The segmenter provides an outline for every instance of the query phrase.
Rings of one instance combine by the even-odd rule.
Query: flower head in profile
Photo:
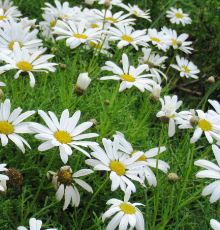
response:
[[[41,220],[37,220],[34,218],[32,218],[29,220],[30,230],[41,230],[42,225],[42,221]],[[28,230],[27,228],[23,226],[20,226],[16,229],[19,230]],[[47,230],[56,230],[58,229],[52,228],[53,229],[49,228],[51,229],[44,229]]]
[[[105,152],[100,146],[89,146],[94,151],[90,154],[97,159],[88,159],[84,162],[89,165],[94,167],[94,170],[110,171],[110,179],[112,180],[111,191],[115,191],[119,186],[124,192],[126,189],[126,184],[134,192],[136,191],[136,187],[130,179],[137,181],[143,185],[143,181],[136,175],[142,171],[138,169],[142,166],[148,164],[145,162],[134,162],[144,153],[139,151],[134,154],[130,159],[124,158],[126,157],[118,155],[118,149],[119,145],[117,137],[113,141],[103,138],[102,141],[105,148]]]
[[[182,8],[176,9],[172,7],[171,7],[169,11],[165,12],[168,14],[166,15],[169,19],[170,18],[171,23],[175,23],[178,24],[182,23],[183,26],[185,26],[185,24],[191,24],[192,21],[188,14],[184,13],[183,12]]]
[[[75,88],[76,92],[79,92],[77,93],[82,94],[86,92],[86,90],[88,87],[91,81],[91,78],[88,77],[88,72],[86,73],[81,73],[78,77],[77,82]]]
[[[132,88],[130,87],[135,86],[142,92],[144,92],[146,88],[147,90],[152,91],[152,87],[149,85],[153,85],[157,83],[151,79],[147,78],[150,76],[151,77],[153,76],[150,74],[139,75],[145,70],[146,70],[147,66],[146,64],[140,65],[136,70],[133,66],[129,66],[129,61],[128,56],[124,53],[122,56],[122,60],[123,70],[114,63],[110,61],[108,61],[104,64],[108,65],[101,68],[101,70],[104,70],[111,71],[116,75],[110,76],[105,76],[100,78],[100,80],[110,80],[108,79],[116,80],[120,80],[122,81],[120,85],[119,92],[120,92],[127,88]]]
[[[64,195],[65,199],[63,210],[64,210],[68,207],[70,203],[76,206],[77,208],[80,202],[80,195],[74,183],[76,183],[82,187],[89,192],[93,193],[93,191],[90,185],[89,185],[84,181],[80,179],[78,179],[79,177],[87,175],[93,173],[93,170],[89,169],[82,169],[72,174],[72,170],[70,166],[65,166],[61,167],[60,171],[56,172],[48,171],[48,175],[49,173],[53,175],[53,179],[52,180],[54,188],[57,190],[56,194],[56,198],[59,202],[63,197]]]
[[[175,133],[175,124],[183,123],[182,122],[183,119],[180,117],[188,114],[191,112],[186,111],[182,111],[178,113],[175,111],[181,106],[182,102],[183,101],[177,101],[178,99],[176,95],[172,96],[174,97],[166,96],[164,96],[164,99],[160,98],[160,101],[162,105],[161,111],[157,113],[157,115],[156,116],[161,118],[161,120],[165,123],[169,123],[168,132],[169,137],[172,137]]]
[[[0,191],[5,191],[6,189],[6,182],[5,184],[6,180],[9,180],[9,177],[6,175],[0,174]],[[7,171],[8,169],[4,167],[8,164],[2,163],[4,164],[0,164],[0,172],[3,171]]]
[[[35,79],[33,73],[31,72],[44,72],[48,73],[47,70],[52,71],[50,72],[55,72],[56,69],[55,69],[54,65],[58,65],[55,63],[51,63],[47,62],[47,60],[55,56],[53,55],[40,55],[45,52],[45,49],[40,50],[35,52],[31,54],[29,54],[28,50],[24,48],[22,50],[20,47],[18,42],[14,42],[16,43],[13,46],[14,56],[15,57],[11,58],[2,53],[0,53],[0,59],[4,60],[7,64],[4,66],[0,67],[0,71],[4,71],[2,72],[9,70],[14,69],[18,70],[14,77],[16,79],[18,78],[20,74],[27,75],[29,75],[30,79],[30,87],[34,87],[35,83]]]
[[[34,110],[25,112],[26,113],[20,114],[22,110],[19,106],[16,110],[15,108],[12,113],[10,113],[11,109],[11,104],[9,99],[5,99],[4,103],[1,103],[0,116],[0,135],[2,146],[6,146],[8,143],[8,139],[9,139],[14,142],[17,147],[24,153],[25,153],[25,149],[23,143],[27,145],[30,149],[31,148],[30,146],[24,138],[17,134],[20,133],[32,133],[32,131],[28,129],[28,124],[29,126],[30,122],[21,122],[36,112]]]
[[[213,219],[211,219],[210,222],[211,227],[215,230],[220,230],[220,224],[217,220]]]
[[[210,198],[210,202],[213,203],[220,199],[220,156],[220,150],[216,145],[212,145],[212,149],[213,151],[218,164],[219,165],[217,165],[210,161],[203,159],[195,161],[194,164],[201,167],[205,168],[206,170],[201,171],[196,174],[196,177],[199,178],[209,178],[218,179],[216,180],[204,188],[202,192],[202,195],[205,196],[212,194]]]
[[[172,64],[171,65],[171,66],[179,71],[180,71],[180,76],[182,77],[186,76],[184,77],[188,78],[190,77],[196,79],[199,77],[195,74],[197,74],[201,71],[196,67],[198,66],[194,65],[190,60],[190,62],[186,59],[182,57],[181,59],[177,54],[176,59],[178,65]]]
[[[104,222],[106,218],[110,217],[116,213],[117,213],[112,219],[109,223],[106,229],[107,230],[112,230],[116,229],[119,224],[119,229],[128,229],[128,225],[130,225],[130,229],[134,229],[134,227],[139,230],[145,230],[145,223],[142,212],[135,206],[141,205],[145,206],[144,205],[140,203],[130,203],[129,201],[131,193],[131,190],[128,188],[125,193],[124,197],[124,201],[119,200],[114,198],[107,201],[107,205],[112,205],[109,209],[109,210],[104,213],[102,217],[102,221]]]
[[[59,145],[60,154],[62,161],[66,164],[68,160],[68,155],[72,155],[72,151],[71,147],[75,148],[83,153],[87,156],[90,157],[89,153],[88,153],[83,149],[78,146],[87,147],[91,145],[99,145],[95,142],[87,141],[81,141],[84,139],[98,136],[98,134],[94,133],[80,134],[92,126],[94,124],[91,122],[85,122],[77,126],[76,126],[80,118],[81,113],[78,109],[70,118],[69,116],[69,110],[67,109],[63,111],[59,122],[57,117],[53,112],[49,111],[49,117],[45,112],[41,110],[38,111],[39,114],[43,119],[48,126],[48,128],[45,126],[37,123],[33,123],[28,127],[36,133],[39,133],[34,137],[45,142],[38,147],[38,151],[45,151]]]

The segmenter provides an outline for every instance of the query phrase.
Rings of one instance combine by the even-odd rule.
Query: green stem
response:
[[[79,230],[83,229],[82,228],[82,225],[85,218],[87,214],[88,210],[92,203],[95,198],[102,189],[106,183],[107,183],[109,179],[108,174],[106,179],[96,192],[91,199],[88,204],[84,212],[84,214],[82,218],[80,223]]]
[[[118,82],[117,86],[113,95],[112,96],[111,101],[109,107],[109,109],[112,108],[113,105],[117,95],[119,91],[120,83]]]
[[[25,217],[24,217],[22,222],[21,220],[21,225],[23,225],[23,224],[27,218],[28,214],[31,212],[32,208],[34,205],[37,199],[42,187],[46,177],[46,175],[49,169],[50,168],[53,161],[57,153],[57,151],[54,151],[53,155],[50,160],[49,164],[48,164],[43,176],[41,180],[41,182],[39,186],[35,196],[31,204],[27,210]],[[60,149],[58,148],[57,148],[58,150]]]
[[[40,210],[40,211],[36,213],[31,217],[34,217],[38,215],[48,209],[59,203],[59,201],[57,201],[53,203]]]

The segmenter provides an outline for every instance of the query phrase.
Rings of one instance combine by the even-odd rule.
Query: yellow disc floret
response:
[[[71,185],[72,181],[73,181],[72,176],[69,171],[67,171],[61,170],[60,172],[59,170],[57,174],[58,178],[58,182],[67,186],[70,185]]]
[[[151,40],[159,43],[160,41],[160,39],[153,37],[152,36]]]
[[[129,36],[125,35],[124,36],[123,34],[122,39],[128,42],[132,42],[133,40],[133,38]]]
[[[145,155],[144,154],[135,161],[146,161]],[[132,152],[131,155],[131,156],[135,153],[139,151],[136,150]]]
[[[13,46],[15,42],[11,42],[9,45],[9,49],[12,50],[13,50]],[[20,48],[22,48],[22,44],[19,42],[18,41]]]
[[[131,205],[126,203],[122,203],[120,206],[121,209],[124,213],[129,214],[134,214],[136,212],[135,208]]]
[[[0,133],[2,133],[6,135],[11,134],[12,134],[14,129],[12,125],[6,121],[2,121],[1,123],[0,121]]]
[[[198,126],[204,131],[210,131],[212,128],[212,126],[210,122],[206,120],[200,120]]]
[[[101,49],[101,45],[100,44],[96,44],[93,42],[91,42],[90,45],[95,48],[97,49]]]
[[[177,40],[173,39],[171,39],[173,43],[173,45],[177,45]]]
[[[179,13],[177,13],[174,15],[178,18],[183,18],[183,15]]]
[[[5,16],[0,16],[0,20],[2,20],[6,18]]]
[[[189,73],[189,69],[187,67],[183,66],[180,67],[183,68],[185,73]]]
[[[128,74],[125,74],[120,76],[124,81],[134,82],[135,80],[135,78]]]
[[[87,39],[87,36],[82,34],[75,34],[74,36],[78,38]]]
[[[51,23],[51,27],[54,27],[56,25],[56,21],[52,21]]]
[[[22,70],[26,72],[27,71],[29,71],[33,69],[32,65],[28,62],[24,61],[22,61],[18,63],[17,66],[20,70]]]
[[[107,21],[111,21],[115,23],[119,22],[118,21],[112,17],[107,17],[106,19]]]
[[[139,13],[135,10],[133,10],[134,14],[135,14]]]
[[[112,161],[109,166],[112,171],[116,172],[116,174],[120,176],[125,175],[125,168],[123,164],[117,161]]]
[[[71,137],[67,132],[63,131],[59,131],[55,133],[54,136],[57,140],[58,141],[63,144],[63,143],[66,144],[71,142]]]
[[[92,28],[96,28],[99,27],[97,24],[93,23],[91,24]]]

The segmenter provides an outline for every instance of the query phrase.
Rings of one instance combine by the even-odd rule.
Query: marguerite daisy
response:
[[[20,114],[22,110],[19,106],[16,110],[15,108],[11,114],[10,115],[11,105],[10,101],[11,100],[7,99],[2,104],[1,102],[0,117],[0,135],[2,146],[6,146],[8,143],[8,138],[14,142],[17,146],[24,154],[25,150],[23,143],[27,145],[30,149],[31,148],[30,146],[25,139],[18,135],[17,133],[32,133],[32,131],[28,129],[28,125],[32,122],[21,122],[36,112],[34,110],[30,111],[28,111],[20,115]]]
[[[182,57],[181,59],[177,54],[176,59],[178,65],[172,64],[171,63],[171,67],[172,67],[178,70],[179,72],[180,70],[180,76],[183,77],[185,76],[187,78],[191,77],[195,79],[199,78],[198,77],[198,76],[194,74],[197,74],[201,71],[196,67],[198,66],[194,65],[190,60],[190,62]]]
[[[10,7],[9,9],[0,8],[0,27],[4,26],[4,23],[11,19],[12,20],[17,21],[18,19],[18,17],[22,16],[21,12],[17,10],[17,7],[13,6],[14,7]]]
[[[0,53],[0,59],[4,60],[7,64],[4,66],[0,67],[0,71],[5,71],[9,70],[14,69],[18,70],[14,77],[16,79],[18,78],[20,74],[29,75],[30,79],[30,87],[34,87],[35,83],[35,79],[33,73],[31,72],[46,72],[47,74],[47,70],[48,70],[52,72],[55,72],[56,68],[52,66],[57,65],[56,63],[51,63],[47,62],[47,60],[55,56],[53,55],[40,55],[46,50],[44,49],[35,52],[31,54],[29,54],[28,50],[24,48],[22,49],[21,49],[19,44],[20,43],[16,42],[13,46],[14,57],[13,58],[7,57],[4,53]]]
[[[184,13],[183,12],[182,8],[176,9],[172,7],[171,6],[170,11],[165,12],[168,14],[166,15],[169,19],[170,18],[171,23],[175,23],[178,24],[181,22],[184,27],[185,25],[186,24],[191,24],[192,20],[190,18],[188,14]]]
[[[149,74],[139,75],[148,67],[146,64],[140,65],[136,70],[133,66],[129,66],[129,60],[125,52],[122,56],[122,60],[123,70],[120,68],[114,63],[110,61],[108,61],[105,63],[107,66],[102,67],[101,70],[105,70],[112,71],[112,72],[117,75],[109,76],[105,76],[100,78],[100,80],[110,80],[108,79],[116,80],[120,80],[122,81],[120,86],[119,91],[120,92],[127,88],[131,88],[133,85],[137,87],[140,91],[144,92],[146,88],[148,91],[152,91],[152,87],[149,85],[153,85],[157,83],[151,79],[147,78],[148,77],[153,75]]]
[[[31,130],[39,134],[35,135],[35,138],[46,141],[38,147],[38,151],[45,151],[59,145],[60,154],[62,161],[66,164],[68,160],[68,155],[72,155],[72,151],[71,147],[75,148],[83,153],[87,156],[90,157],[90,156],[86,151],[79,147],[80,146],[87,147],[91,145],[99,145],[95,142],[87,141],[80,141],[83,139],[90,138],[99,136],[96,133],[80,134],[93,125],[93,122],[85,122],[77,126],[76,125],[80,118],[81,113],[79,110],[74,113],[72,117],[69,117],[69,110],[67,109],[63,111],[59,122],[56,116],[53,112],[49,111],[50,118],[44,111],[40,110],[38,112],[39,114],[47,124],[49,128],[37,123],[32,123],[29,127]]]

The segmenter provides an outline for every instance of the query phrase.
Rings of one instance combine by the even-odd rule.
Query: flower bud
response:
[[[57,48],[56,47],[52,47],[51,50],[51,52],[56,52],[57,50]]]
[[[108,105],[111,103],[109,100],[105,100],[104,103]]]
[[[88,77],[88,72],[84,73],[81,73],[78,77],[77,82],[75,88],[76,93],[80,95],[84,94],[86,91],[86,90],[88,87],[91,81],[91,78]]]
[[[153,88],[152,92],[149,97],[149,99],[151,103],[157,103],[159,101],[160,97],[161,89],[162,89],[160,85],[158,84],[156,85],[154,85]]]
[[[60,68],[63,70],[67,69],[66,68],[66,64],[59,64]]]
[[[4,94],[1,88],[0,90],[0,99],[4,97]]]
[[[95,0],[85,0],[85,5],[89,8],[91,8]]]
[[[175,173],[169,173],[167,177],[170,182],[174,182],[178,180],[178,175]]]
[[[215,78],[213,76],[209,77],[206,81],[207,83],[214,84],[215,82]]]
[[[5,171],[5,176],[6,174],[9,178],[9,180],[7,182],[8,186],[13,187],[11,188],[16,188],[21,186],[23,182],[23,177],[21,173],[16,169],[14,168],[10,168],[12,169],[7,169],[9,170]]]
[[[97,124],[98,123],[96,119],[90,119],[90,122],[94,123],[93,124],[93,126],[96,126]]]
[[[198,116],[194,115],[190,118],[190,125],[194,127],[198,125],[200,120]]]
[[[109,0],[105,0],[105,2],[103,4],[106,9],[110,8],[111,5]]]

